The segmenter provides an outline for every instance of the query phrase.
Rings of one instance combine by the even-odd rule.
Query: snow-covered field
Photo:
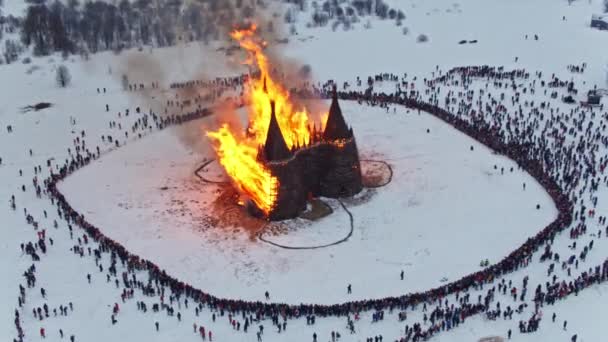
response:
[[[495,155],[488,149],[427,114],[420,115],[400,109],[398,114],[387,114],[382,110],[345,102],[342,107],[355,131],[361,154],[388,161],[394,170],[393,181],[364,203],[349,207],[354,217],[354,234],[346,243],[324,249],[310,250],[287,250],[251,240],[245,231],[210,227],[207,217],[214,214],[209,207],[218,195],[217,187],[199,183],[192,173],[203,156],[184,149],[171,130],[158,133],[119,149],[70,177],[60,185],[60,190],[89,221],[134,252],[152,261],[189,283],[223,297],[261,300],[268,290],[274,300],[297,304],[301,302],[330,304],[354,299],[377,298],[424,290],[477,270],[482,259],[498,260],[554,219],[556,212],[552,202],[539,185],[513,163]],[[310,246],[327,244],[345,237],[350,229],[347,214],[337,206],[335,213],[283,237],[268,239],[288,246]],[[355,288],[353,295],[345,294],[348,282]],[[401,269],[407,274],[407,280],[399,281]],[[296,292],[290,284],[299,284]],[[190,125],[203,126],[199,121]],[[542,210],[534,209],[540,203]],[[480,240],[492,243],[479,244]]]
[[[313,251],[286,251],[249,238],[238,229],[228,231],[205,227],[205,207],[213,199],[213,187],[201,184],[192,172],[209,153],[207,149],[183,145],[178,128],[155,132],[138,141],[123,136],[138,116],[118,117],[116,113],[139,106],[159,110],[163,99],[174,95],[161,83],[162,93],[134,95],[121,91],[120,76],[126,71],[133,82],[172,81],[237,74],[239,69],[225,67],[215,49],[195,44],[185,47],[128,53],[130,58],[101,52],[85,62],[76,57],[64,63],[59,56],[33,59],[32,65],[0,65],[0,198],[16,197],[17,210],[0,209],[0,270],[0,336],[9,341],[16,336],[13,319],[23,272],[33,261],[20,250],[20,243],[36,240],[36,232],[24,221],[24,207],[55,242],[36,264],[37,287],[27,290],[27,301],[20,313],[27,340],[40,340],[38,329],[47,328],[47,340],[59,340],[59,329],[81,341],[129,340],[164,341],[201,340],[192,330],[192,322],[211,328],[217,341],[256,341],[255,334],[234,331],[224,316],[213,324],[207,307],[198,316],[182,302],[173,304],[182,316],[181,322],[163,313],[139,312],[135,302],[158,303],[160,299],[137,294],[122,304],[119,290],[88,256],[80,257],[71,251],[81,233],[76,232],[73,240],[47,197],[37,198],[31,187],[33,177],[45,178],[47,160],[60,165],[74,150],[74,140],[84,129],[88,148],[114,149],[100,139],[109,133],[127,145],[105,154],[100,160],[75,173],[60,186],[72,204],[92,222],[134,252],[158,263],[173,275],[211,293],[225,297],[262,300],[266,289],[276,301],[328,303],[406,293],[440,285],[444,276],[449,282],[478,269],[480,259],[498,260],[551,220],[556,213],[544,191],[521,170],[508,171],[513,164],[433,118],[397,108],[397,113],[344,102],[342,107],[354,129],[363,155],[389,161],[395,171],[394,180],[363,204],[348,207],[354,215],[354,235],[342,245]],[[435,1],[394,1],[390,3],[405,10],[410,33],[406,36],[392,23],[372,21],[372,28],[347,32],[299,27],[299,36],[312,38],[283,45],[286,54],[311,65],[317,80],[349,81],[378,72],[406,73],[421,88],[423,78],[431,78],[437,65],[443,72],[454,66],[485,64],[526,69],[573,79],[587,87],[604,86],[608,33],[587,28],[592,13],[600,12],[600,1],[557,2],[546,0],[467,0],[454,3]],[[529,319],[532,307],[511,321],[490,321],[478,315],[456,329],[436,336],[437,341],[474,341],[489,335],[504,336],[512,328],[515,341],[567,341],[576,332],[580,341],[605,341],[602,323],[608,301],[606,285],[598,285],[543,311],[545,317],[537,334],[518,334],[517,321]],[[344,318],[318,318],[314,327],[301,320],[289,320],[287,331],[278,335],[268,320],[263,341],[311,341],[315,331],[321,341],[330,340],[330,331],[340,331],[345,341],[361,341],[382,333],[386,342],[403,336],[404,323],[421,322],[422,310],[411,310],[407,322],[397,322],[396,312],[371,325],[371,313],[363,313],[355,335],[347,334]],[[336,228],[344,231],[345,215],[339,210],[292,236],[270,237],[286,243],[317,243],[321,231]],[[538,263],[536,254],[531,265],[505,277],[519,287],[524,276],[529,275],[533,286],[546,282],[547,265]],[[46,303],[52,309],[73,302],[74,310],[70,315],[36,319],[31,310]],[[54,69],[63,63],[72,71],[72,87],[56,89]],[[596,246],[589,257],[587,268],[606,259],[606,242],[596,238]],[[565,257],[570,255],[568,234],[561,234],[552,247]],[[20,113],[20,107],[42,101],[54,103],[52,108],[38,112]],[[25,7],[19,0],[5,0],[6,11],[19,12]],[[585,74],[569,74],[567,64],[588,64]],[[121,305],[116,326],[109,323],[115,301]],[[597,213],[605,216],[605,188],[601,189]],[[152,68],[141,68],[124,61],[150,62]],[[429,43],[416,44],[417,34],[428,34]],[[457,45],[460,39],[478,39],[476,45]],[[108,127],[111,120],[121,123],[122,129]],[[34,175],[34,166],[42,165],[42,175]],[[549,316],[556,311],[558,322],[552,325]],[[353,284],[353,294],[346,295],[346,284]],[[590,221],[590,231],[604,228]],[[109,256],[104,254],[104,269],[110,265]],[[107,87],[107,93],[97,94],[97,87]],[[541,93],[526,98],[546,100]],[[585,236],[580,242],[581,246],[595,237]],[[405,281],[399,280],[399,271],[405,270]],[[42,298],[39,287],[47,290],[47,298]],[[160,332],[154,332],[155,321],[160,322]],[[566,318],[568,332],[560,327]],[[484,292],[470,292],[475,299]]]

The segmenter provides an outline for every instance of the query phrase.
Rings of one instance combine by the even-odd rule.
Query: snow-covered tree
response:
[[[386,19],[388,15],[389,9],[388,5],[381,0],[376,0],[375,7],[375,12],[377,16],[381,19]]]
[[[4,58],[6,63],[9,64],[17,60],[19,55],[20,54],[22,50],[22,46],[17,42],[11,39],[6,39],[5,42],[5,47],[3,52]]]
[[[70,84],[71,80],[71,76],[69,71],[65,65],[60,65],[57,69],[56,73],[56,77],[57,85],[60,87],[64,88],[68,86]]]

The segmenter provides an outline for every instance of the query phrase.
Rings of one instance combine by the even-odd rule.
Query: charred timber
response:
[[[333,198],[350,197],[360,192],[363,188],[360,163],[357,145],[352,129],[348,127],[340,109],[337,98],[334,93],[325,130],[321,132],[317,132],[315,127],[311,128],[311,142],[306,146],[300,146],[288,151],[273,110],[265,146],[260,149],[259,159],[272,174],[278,179],[279,185],[274,195],[276,200],[272,209],[265,217],[270,220],[281,220],[295,218],[306,209],[308,198],[321,196]],[[250,203],[249,208],[252,213],[258,216],[263,216],[260,210]]]

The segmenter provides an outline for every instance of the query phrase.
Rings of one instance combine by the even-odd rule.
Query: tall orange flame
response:
[[[229,129],[227,124],[223,124],[218,131],[212,132],[207,132],[207,136],[216,141],[215,148],[220,162],[233,182],[241,192],[247,194],[253,200],[257,207],[266,214],[271,210],[276,199],[274,195],[278,185],[278,180],[262,164],[258,162],[256,157],[257,149],[244,139],[238,139]]]
[[[289,148],[310,144],[311,134],[308,127],[311,122],[307,109],[303,108],[296,110],[294,104],[290,100],[288,91],[272,77],[269,59],[264,53],[265,43],[257,34],[256,24],[246,29],[234,30],[230,35],[248,54],[248,58],[245,63],[259,70],[259,78],[250,78],[245,90],[246,103],[250,105],[248,125],[246,134],[231,131],[228,125],[224,124],[216,131],[211,131],[206,133],[211,140],[220,163],[238,189],[249,197],[266,216],[271,212],[276,201],[276,194],[279,184],[278,180],[264,164],[259,161],[257,155],[259,147],[265,143],[271,115],[271,101],[275,102],[275,114],[286,143]]]
[[[291,148],[295,145],[301,145],[308,144],[310,140],[309,123],[309,115],[305,108],[294,110],[294,106],[290,100],[288,91],[280,84],[275,81],[271,75],[269,61],[263,50],[266,43],[256,35],[257,27],[253,25],[250,29],[236,30],[231,33],[231,37],[237,41],[243,49],[249,53],[249,57],[246,63],[250,65],[255,63],[260,73],[260,77],[251,81],[249,85],[248,94],[253,114],[249,121],[248,133],[254,136],[254,140],[260,145],[265,142],[271,111],[270,102],[275,101],[277,119],[288,147]]]

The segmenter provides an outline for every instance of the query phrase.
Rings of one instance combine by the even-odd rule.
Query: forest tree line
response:
[[[273,13],[260,28],[274,30],[273,20],[283,20],[287,25],[291,25],[290,33],[295,34],[295,24],[300,13],[311,8],[308,26],[325,26],[331,21],[336,26],[342,23],[346,29],[361,16],[377,16],[383,19],[394,19],[399,22],[405,18],[403,12],[392,9],[381,0],[325,0],[321,2],[304,0],[120,0],[112,2],[97,0],[93,1],[67,0],[25,0],[30,4],[22,18],[0,16],[0,40],[3,33],[18,33],[19,39],[4,39],[3,60],[8,63],[14,62],[26,48],[31,48],[34,56],[44,56],[58,52],[66,56],[77,53],[83,55],[108,50],[119,52],[124,49],[146,46],[162,47],[175,45],[178,41],[198,41],[207,42],[220,39],[237,23],[254,19],[258,13],[267,9],[266,1],[275,1],[287,3],[287,11],[283,14]]]

